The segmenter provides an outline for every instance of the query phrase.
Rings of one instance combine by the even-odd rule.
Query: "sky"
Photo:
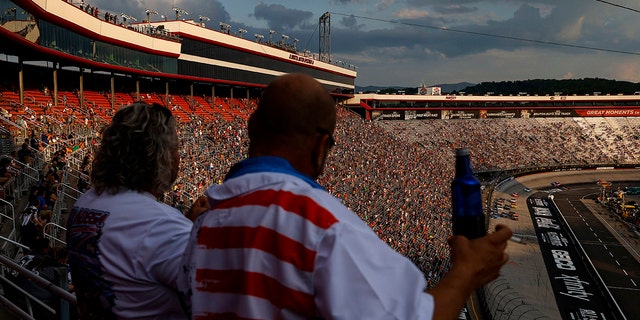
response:
[[[244,37],[253,39],[256,33],[269,38],[269,30],[275,30],[274,41],[284,34],[291,39],[299,39],[297,49],[318,52],[319,43],[318,20],[323,13],[330,12],[331,56],[334,61],[343,61],[358,68],[357,86],[394,86],[409,87],[466,82],[510,81],[534,79],[567,79],[600,78],[624,81],[640,82],[640,0],[540,0],[536,1],[500,0],[285,0],[269,1],[225,0],[85,0],[85,3],[113,12],[125,13],[141,20],[145,18],[145,9],[152,9],[160,14],[151,16],[152,21],[160,18],[161,13],[175,19],[175,6],[189,13],[180,18],[199,20],[201,16],[209,18],[206,26],[218,30],[220,21],[230,25],[232,33],[244,28],[247,32]]]

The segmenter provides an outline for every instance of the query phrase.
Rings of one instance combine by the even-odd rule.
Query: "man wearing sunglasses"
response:
[[[346,319],[455,319],[472,291],[497,277],[501,266],[509,259],[504,252],[511,231],[505,226],[483,238],[472,240],[461,237],[452,237],[452,269],[435,288],[427,291],[424,275],[412,262],[388,246],[357,216],[315,181],[324,170],[325,162],[335,141],[332,135],[336,124],[336,109],[334,100],[319,82],[307,75],[289,74],[277,78],[265,89],[256,110],[249,120],[249,158],[238,163],[231,168],[222,185],[213,186],[206,191],[202,202],[208,210],[196,220],[185,253],[185,299],[193,319],[306,319],[311,318]]]

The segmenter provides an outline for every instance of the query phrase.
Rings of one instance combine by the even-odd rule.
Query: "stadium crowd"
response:
[[[343,107],[338,107],[338,123],[335,134],[337,144],[329,158],[325,172],[320,179],[320,183],[371,226],[378,235],[392,247],[412,260],[428,275],[430,285],[436,283],[447,266],[449,253],[446,241],[449,231],[449,184],[453,174],[454,148],[465,146],[471,149],[474,167],[478,171],[499,171],[516,168],[555,166],[565,164],[597,164],[638,163],[639,127],[640,118],[600,118],[596,119],[576,118],[389,121],[363,121],[359,115]],[[247,155],[247,119],[256,101],[235,99],[231,106],[239,110],[231,121],[218,114],[205,119],[192,114],[191,121],[181,123],[178,130],[181,138],[181,163],[179,176],[172,193],[165,195],[164,201],[183,211],[211,184],[221,183],[231,165]],[[40,150],[55,141],[58,156],[67,157],[70,164],[76,164],[78,172],[89,172],[91,145],[98,144],[96,122],[72,121],[73,128],[51,125],[61,123],[60,115],[50,114],[29,119],[32,140],[36,138]],[[68,133],[85,132],[86,147],[77,148],[79,138]],[[78,179],[81,184],[73,187],[82,191],[87,189],[86,179]]]
[[[635,151],[638,145],[636,128],[638,119],[616,119],[607,127],[623,129],[602,132],[602,134],[630,134],[623,139],[617,139],[619,150],[629,150],[625,153],[607,153],[606,144],[598,143],[608,139],[593,130],[593,126],[583,124],[584,119],[499,119],[366,122],[358,115],[340,106],[338,114],[339,120],[335,135],[337,144],[329,158],[325,174],[320,179],[320,183],[358,214],[390,245],[411,259],[431,276],[431,284],[437,281],[442,270],[446,268],[448,254],[446,240],[449,233],[449,184],[453,174],[453,149],[462,146],[470,146],[475,167],[479,171],[498,171],[523,167],[555,166],[563,164],[605,164],[638,162]],[[212,183],[221,183],[230,166],[246,156],[246,112],[230,122],[219,116],[208,122],[196,119],[180,128],[183,139],[181,173],[171,201],[176,207],[184,207]]]

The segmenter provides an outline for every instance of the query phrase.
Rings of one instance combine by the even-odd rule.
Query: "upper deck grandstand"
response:
[[[99,73],[110,75],[113,87],[133,76],[136,87],[158,80],[166,84],[166,92],[170,91],[169,84],[178,81],[192,85],[190,95],[193,97],[196,84],[205,86],[209,90],[197,92],[210,96],[215,94],[216,86],[220,86],[233,95],[233,87],[243,88],[243,96],[250,96],[248,89],[264,87],[274,77],[285,73],[300,72],[311,74],[336,95],[353,93],[357,73],[354,66],[334,64],[327,55],[313,54],[307,51],[299,52],[287,40],[263,42],[257,35],[255,41],[220,31],[205,28],[203,23],[179,18],[178,13],[175,20],[150,21],[149,11],[145,23],[137,23],[134,17],[107,12],[83,3],[76,4],[65,1],[42,0],[22,1],[0,0],[2,11],[0,26],[0,37],[5,45],[2,53],[21,71],[25,63],[45,64],[57,71],[74,70],[81,103],[83,99],[84,77]],[[58,79],[55,72],[52,77],[51,95],[55,98],[60,98],[57,93]],[[16,89],[23,99],[23,83],[21,79]]]
[[[410,120],[415,119],[466,119],[489,118],[533,118],[556,117],[614,117],[618,116],[627,117],[633,117],[640,116],[640,95],[626,95],[622,94],[612,95],[516,95],[457,95],[453,94],[441,95],[392,95],[370,94],[357,94],[344,103],[351,108],[357,111],[366,119]]]
[[[4,57],[0,79],[1,156],[12,159],[7,178],[0,188],[2,199],[2,254],[13,259],[22,256],[18,223],[20,214],[29,204],[29,193],[45,193],[54,215],[45,229],[55,247],[63,247],[65,221],[68,207],[87,187],[93,146],[99,143],[99,131],[119,107],[138,100],[157,102],[171,109],[180,121],[181,155],[180,173],[172,194],[165,195],[164,201],[183,210],[212,183],[220,183],[231,165],[247,155],[246,121],[256,105],[260,90],[273,76],[289,72],[307,72],[320,80],[338,100],[353,99],[338,106],[337,142],[320,183],[368,223],[384,241],[416,263],[424,272],[432,286],[447,268],[450,205],[449,184],[453,174],[453,148],[470,147],[475,169],[483,174],[486,185],[506,176],[527,172],[600,167],[636,167],[640,165],[640,96],[488,97],[448,96],[413,98],[390,96],[353,96],[356,70],[333,65],[274,45],[244,39],[202,27],[197,23],[177,20],[128,25],[80,7],[61,0],[0,1],[0,9],[6,10],[0,28],[0,37],[7,45],[0,50]],[[19,151],[27,138],[28,157]]]

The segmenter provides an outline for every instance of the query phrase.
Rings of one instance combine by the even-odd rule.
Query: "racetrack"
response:
[[[518,221],[503,218],[491,219],[490,227],[498,223],[507,225],[513,229],[516,241],[510,242],[507,251],[510,256],[510,261],[503,269],[502,275],[496,282],[507,283],[512,295],[518,295],[517,301],[542,314],[551,319],[563,319],[571,317],[562,314],[558,307],[553,288],[533,223],[527,204],[527,198],[541,192],[547,194],[551,191],[563,213],[566,211],[567,220],[572,227],[576,224],[576,235],[593,254],[598,257],[594,264],[609,272],[603,278],[611,279],[607,286],[611,292],[620,297],[621,309],[627,305],[626,296],[632,296],[631,300],[635,299],[636,307],[631,306],[627,319],[640,319],[636,314],[638,297],[634,295],[640,292],[633,287],[633,282],[640,284],[636,279],[640,267],[634,266],[632,261],[639,262],[640,258],[637,254],[640,248],[640,243],[635,233],[629,231],[600,205],[591,200],[582,197],[597,191],[596,181],[600,179],[611,181],[640,181],[640,170],[635,169],[627,170],[596,170],[546,173],[520,177],[503,184],[494,194],[493,198],[510,198],[513,192],[521,193],[517,200],[518,208],[514,210],[521,216]],[[550,182],[558,181],[570,188],[566,191],[551,190]],[[497,312],[508,312],[509,306],[501,306]],[[612,258],[609,252],[615,256],[622,267],[617,267],[616,259]],[[523,193],[525,187],[533,189],[531,193]],[[607,222],[597,225],[598,217]],[[489,289],[500,287],[488,285]],[[630,255],[624,255],[623,251],[627,251]],[[613,234],[608,228],[616,230]],[[591,212],[602,212],[595,215]],[[585,218],[584,223],[580,214]]]
[[[554,196],[554,201],[570,227],[582,248],[597,271],[599,277],[604,283],[620,309],[627,319],[640,319],[640,309],[637,304],[640,299],[640,262],[633,257],[639,254],[626,238],[616,237],[617,230],[610,230],[606,225],[606,221],[598,216],[603,214],[596,212],[592,212],[588,206],[595,205],[591,200],[584,201],[584,197],[599,193],[599,186],[587,185],[571,185],[567,191],[558,192]]]

